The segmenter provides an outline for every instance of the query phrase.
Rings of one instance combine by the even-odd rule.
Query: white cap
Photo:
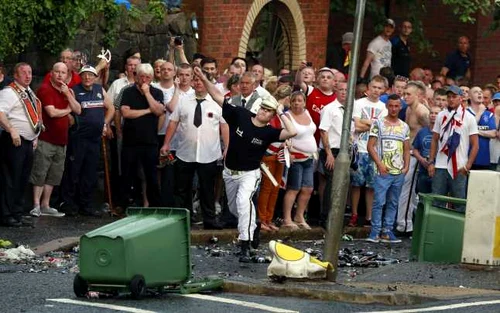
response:
[[[85,72],[89,72],[95,74],[93,75],[98,76],[97,72],[95,68],[89,65],[84,65],[81,69],[79,73],[80,75]]]

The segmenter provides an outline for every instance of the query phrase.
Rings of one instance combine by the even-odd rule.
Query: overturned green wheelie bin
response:
[[[465,208],[467,200],[432,194],[419,194],[420,201],[417,207],[413,232],[412,245],[410,255],[410,259],[421,262],[460,263],[461,259],[465,218],[465,213],[461,210]],[[456,209],[447,208],[446,206],[455,206]]]
[[[198,281],[191,281],[190,232],[190,218],[188,210],[175,208],[128,208],[127,217],[89,232],[80,238],[79,272],[76,276],[74,282],[74,291],[77,297],[83,297],[90,291],[104,292],[114,294],[125,292],[130,292],[133,298],[140,298],[149,289],[154,288],[158,291],[174,291],[184,293],[196,292],[218,288],[223,284],[221,279],[209,279]]]

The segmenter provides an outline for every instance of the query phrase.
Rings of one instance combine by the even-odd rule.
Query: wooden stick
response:
[[[273,184],[276,188],[278,185],[278,183],[270,171],[268,167],[265,163],[261,163],[261,167],[262,171],[266,174],[269,179]]]

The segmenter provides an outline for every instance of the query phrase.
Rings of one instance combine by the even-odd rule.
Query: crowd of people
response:
[[[319,68],[304,60],[297,69],[282,68],[275,76],[257,60],[235,57],[226,69],[220,69],[216,59],[196,53],[189,63],[181,44],[171,40],[168,59],[143,64],[140,53],[129,54],[123,72],[108,88],[109,60],[102,59],[96,67],[81,63],[76,52],[66,48],[35,93],[31,90],[32,70],[28,63],[18,63],[13,70],[13,81],[1,74],[3,88],[0,92],[0,155],[0,223],[5,226],[18,227],[31,222],[29,216],[102,215],[93,205],[102,146],[109,146],[110,192],[115,206],[181,207],[200,212],[204,229],[219,229],[233,225],[238,229],[242,262],[250,262],[250,249],[258,247],[260,231],[310,229],[307,211],[318,210],[321,225],[326,225],[332,198],[332,179],[341,140],[348,87],[346,80],[351,60],[352,33],[345,33],[336,48],[336,57]],[[471,85],[469,38],[459,37],[457,49],[449,54],[439,74],[428,68],[412,66],[410,50],[412,24],[403,20],[397,36],[393,36],[397,23],[388,18],[382,33],[370,42],[360,69],[349,137],[352,157],[349,202],[351,210],[349,226],[371,225],[368,241],[398,243],[400,236],[409,236],[413,230],[413,216],[420,192],[466,198],[467,177],[470,170],[498,170],[500,155],[500,76],[495,83],[484,86]],[[28,212],[23,211],[24,191],[31,184],[34,207]],[[364,221],[359,216],[359,202],[365,198]],[[318,194],[319,207],[312,207],[309,202],[313,194]],[[282,201],[278,201],[280,189],[284,189]],[[277,224],[275,215],[283,216]]]

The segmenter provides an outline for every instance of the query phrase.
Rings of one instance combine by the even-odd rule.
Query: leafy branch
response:
[[[103,34],[101,45],[108,47],[114,46],[118,37],[121,22],[129,20],[128,17],[133,20],[148,20],[152,23],[158,23],[162,21],[167,12],[161,0],[154,0],[146,1],[140,5],[134,6],[128,11],[122,6],[116,4],[114,0],[41,0],[37,1],[27,0],[18,0],[14,1],[0,0],[0,16],[3,20],[0,24],[0,60],[9,55],[14,55],[24,52],[31,44],[35,44],[38,49],[55,55],[66,46],[74,38],[83,22],[98,20]]]

